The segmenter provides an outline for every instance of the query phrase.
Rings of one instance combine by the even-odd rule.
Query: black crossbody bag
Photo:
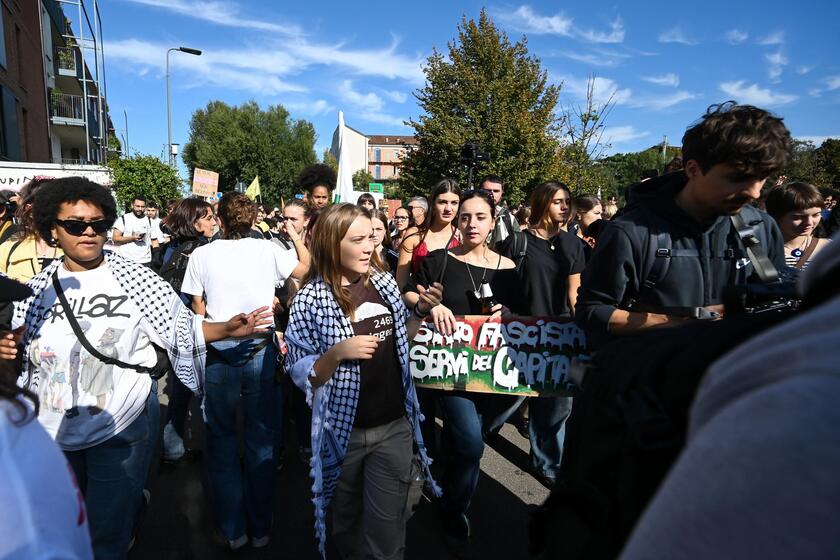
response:
[[[98,360],[106,364],[147,374],[154,380],[158,380],[172,369],[167,352],[162,348],[152,343],[157,356],[157,363],[152,367],[125,363],[118,359],[104,355],[94,348],[86,338],[61,287],[58,277],[58,269],[52,277],[52,284],[74,334],[85,349]]]

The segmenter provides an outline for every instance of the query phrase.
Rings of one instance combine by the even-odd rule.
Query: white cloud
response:
[[[683,91],[677,91],[670,94],[650,96],[639,98],[634,98],[630,105],[634,107],[644,108],[656,110],[662,110],[676,105],[683,102],[698,98],[699,94]]]
[[[603,142],[610,144],[618,144],[625,143],[642,138],[650,134],[648,131],[638,131],[631,125],[624,125],[622,126],[606,127],[603,131],[602,136]]]
[[[765,54],[765,59],[769,63],[768,74],[771,81],[778,83],[783,71],[784,66],[788,64],[789,62],[788,58],[780,51],[777,52]]]
[[[133,3],[165,9],[182,15],[210,22],[224,26],[277,32],[289,35],[299,35],[303,32],[298,26],[277,24],[262,20],[249,19],[240,15],[239,5],[233,2],[214,0],[209,1],[199,0],[126,0]]]
[[[625,32],[621,18],[617,18],[610,24],[611,32],[606,32],[591,30],[586,30],[582,29],[578,31],[580,37],[587,41],[595,43],[623,43],[625,36]]]
[[[610,54],[598,53],[584,53],[565,51],[558,53],[562,56],[582,63],[600,67],[615,67],[620,61],[620,57],[616,57]]]
[[[593,99],[595,103],[601,105],[609,101],[617,105],[627,103],[632,97],[632,89],[621,89],[615,81],[610,79],[596,76],[594,79],[593,90]],[[580,79],[572,77],[563,78],[563,87],[561,91],[566,90],[577,100],[585,100],[587,95],[588,79]]]
[[[785,40],[785,35],[784,31],[777,31],[766,36],[759,38],[756,42],[760,45],[768,45],[766,46],[779,45],[784,44]]]
[[[332,45],[311,43],[307,41],[299,40],[290,44],[286,47],[291,54],[313,64],[319,64],[329,66],[335,65],[342,66],[360,75],[377,76],[393,79],[402,79],[417,84],[421,84],[426,80],[421,68],[426,58],[420,57],[411,57],[397,53],[398,42],[395,38],[388,48],[355,50],[345,49],[343,44]]]
[[[823,93],[840,89],[840,75],[836,75],[827,77],[821,80],[821,83],[825,85],[822,87],[816,87],[809,90],[809,94],[813,97],[820,97]]]
[[[512,12],[502,12],[498,13],[498,18],[503,22],[511,26],[527,33],[536,34],[552,34],[564,36],[572,36],[572,28],[573,20],[561,12],[551,16],[543,16],[535,13],[530,6],[524,5]]]
[[[809,73],[814,70],[815,66],[813,65],[803,65],[796,68],[796,73],[799,75],[804,75]]]
[[[732,29],[726,33],[726,39],[730,44],[735,45],[740,44],[748,40],[749,36],[747,32],[742,31],[738,29]]]
[[[307,90],[304,86],[288,81],[283,77],[302,69],[301,65],[289,57],[285,57],[277,53],[267,54],[264,49],[241,49],[230,51],[223,50],[213,51],[205,51],[200,57],[176,52],[170,55],[170,64],[172,68],[188,72],[194,85],[211,84],[233,90],[244,90],[259,94],[270,95],[286,92],[302,92]],[[138,66],[138,71],[151,68],[163,72],[165,65],[167,46],[136,39],[128,39],[109,42],[104,46],[109,60],[126,62]]]
[[[687,45],[696,45],[698,42],[690,38],[678,27],[674,27],[663,32],[659,35],[658,41],[662,43],[677,43]]]
[[[324,99],[318,99],[314,101],[308,100],[285,101],[282,103],[285,108],[291,112],[297,113],[306,116],[316,116],[334,111],[336,109]]]
[[[679,84],[679,78],[676,74],[672,73],[667,73],[660,76],[654,76],[642,77],[642,80],[646,81],[653,84],[665,86],[677,87]]]
[[[603,31],[579,28],[574,25],[573,19],[560,12],[554,15],[543,15],[536,12],[529,5],[522,5],[514,11],[496,11],[496,17],[503,23],[520,31],[531,34],[547,34],[578,38],[591,43],[623,43],[625,36],[625,31],[623,23],[620,17],[616,17],[609,25],[609,31]]]
[[[408,98],[408,94],[404,92],[400,91],[384,91],[383,94],[387,97],[393,101],[397,103],[402,104],[406,102]]]
[[[343,100],[357,107],[366,111],[375,112],[380,111],[384,105],[383,99],[376,94],[371,92],[364,94],[353,89],[353,82],[350,80],[345,80],[338,86],[338,92]]]
[[[819,135],[814,135],[796,136],[795,139],[802,141],[810,141],[817,147],[821,146],[824,141],[828,139],[840,139],[840,134],[834,134],[825,136]]]
[[[347,111],[347,114],[359,119],[369,122],[394,126],[405,127],[404,122],[404,118],[394,116],[383,112],[384,102],[380,96],[372,92],[364,93],[355,90],[351,80],[345,80],[339,86],[337,91],[343,101],[351,105],[354,111]]]
[[[740,80],[736,81],[719,83],[719,89],[739,102],[759,106],[776,106],[790,103],[798,99],[798,95],[774,92],[769,89],[761,88],[756,84],[747,84],[746,81]]]

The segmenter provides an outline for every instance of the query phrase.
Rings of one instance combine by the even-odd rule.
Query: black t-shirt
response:
[[[352,324],[354,335],[373,335],[378,337],[380,341],[371,359],[361,361],[360,390],[354,426],[361,428],[372,428],[391,422],[405,415],[404,398],[404,391],[399,363],[397,359],[394,336],[394,316],[372,284],[365,286],[361,279],[349,286],[353,301],[357,303]]]
[[[424,260],[418,273],[412,281],[409,290],[414,292],[416,284],[427,286],[439,280],[444,261],[446,265],[442,280],[444,290],[442,303],[456,315],[482,315],[481,303],[473,293],[480,285],[483,277],[490,285],[494,299],[516,313],[523,313],[523,304],[519,279],[515,268],[497,270],[495,266],[487,268],[471,265],[457,259],[442,248],[430,253]]]
[[[526,232],[528,243],[521,269],[521,278],[526,314],[534,316],[570,316],[568,297],[568,276],[582,273],[586,263],[583,244],[574,234],[561,231],[549,240],[540,238],[530,232]]]

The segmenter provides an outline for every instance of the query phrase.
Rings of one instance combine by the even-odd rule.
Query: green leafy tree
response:
[[[177,171],[157,158],[152,156],[139,154],[132,157],[122,157],[109,160],[108,165],[112,171],[113,177],[113,183],[119,204],[123,207],[127,207],[136,196],[143,196],[148,200],[156,202],[160,207],[164,207],[167,200],[180,198],[182,182],[178,175]]]
[[[817,162],[819,173],[819,179],[814,183],[823,182],[820,186],[830,187],[836,189],[840,189],[840,139],[830,138],[825,140],[822,144],[816,151]]]
[[[600,167],[604,190],[612,194],[621,195],[626,187],[639,181],[643,172],[650,169],[654,169],[661,174],[666,164],[681,153],[680,149],[675,147],[667,147],[665,159],[662,155],[662,146],[654,146],[640,152],[620,153],[603,158],[600,163]]]
[[[219,191],[232,191],[239,180],[248,183],[256,176],[260,177],[261,197],[266,204],[278,204],[281,197],[291,198],[298,189],[295,185],[295,178],[302,168],[317,161],[314,146],[316,136],[313,125],[306,120],[293,120],[282,106],[270,106],[264,112],[254,101],[238,106],[231,106],[219,101],[210,101],[205,109],[199,109],[193,114],[190,125],[190,139],[183,151],[184,162],[191,170],[197,167],[219,172]]]
[[[329,149],[325,149],[322,158],[322,163],[323,163],[329,166],[337,173],[338,171],[338,162],[336,158]]]
[[[401,178],[402,191],[428,193],[431,186],[443,177],[453,177],[465,184],[468,172],[460,157],[461,145],[470,140],[477,141],[482,151],[490,153],[491,161],[477,168],[477,174],[496,173],[506,182],[506,198],[514,203],[521,201],[539,182],[558,177],[561,170],[558,136],[560,122],[555,112],[559,91],[559,87],[547,84],[547,75],[537,58],[529,55],[525,38],[513,45],[482,9],[478,22],[463,18],[459,26],[457,39],[448,44],[448,56],[435,50],[424,67],[426,85],[414,93],[423,112],[417,120],[408,122],[414,129],[419,145],[406,156]]]
[[[369,184],[375,182],[374,176],[364,169],[360,169],[353,174],[352,179],[353,186],[356,191],[364,192],[368,192],[369,188]]]

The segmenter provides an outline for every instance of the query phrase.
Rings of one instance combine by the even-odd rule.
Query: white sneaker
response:
[[[182,438],[178,434],[170,422],[165,425],[163,433],[163,459],[166,461],[177,461],[183,457],[185,453],[185,449]]]
[[[226,541],[231,551],[235,551],[240,549],[245,546],[248,542],[248,535],[244,535],[234,540]]]

